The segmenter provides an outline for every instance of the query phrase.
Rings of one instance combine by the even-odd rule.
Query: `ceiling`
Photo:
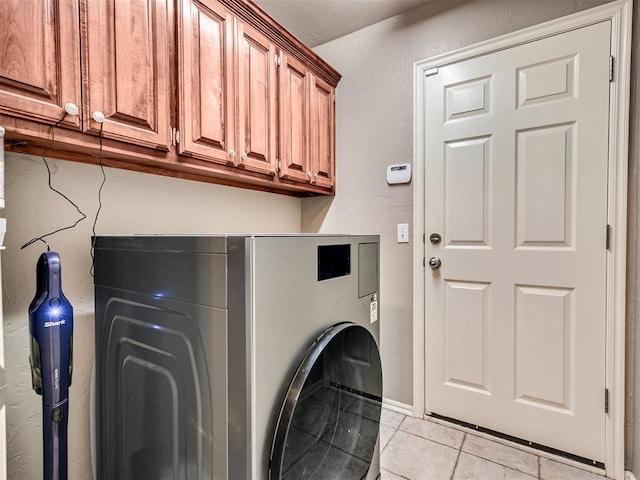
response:
[[[253,0],[278,22],[309,47],[314,47],[350,33],[426,3],[429,0]]]

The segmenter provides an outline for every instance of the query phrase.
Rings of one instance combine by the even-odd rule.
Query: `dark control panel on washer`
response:
[[[318,280],[319,281],[350,275],[351,271],[351,244],[342,244],[340,245],[320,245],[317,250]]]

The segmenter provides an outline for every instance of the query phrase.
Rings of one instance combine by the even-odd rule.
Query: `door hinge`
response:
[[[7,391],[7,385],[5,369],[4,367],[0,366],[0,409],[4,407],[6,404],[6,400],[5,395]]]
[[[612,82],[614,78],[614,57],[612,56],[610,56],[609,61],[609,81]]]
[[[611,227],[612,226],[608,225],[606,227],[606,250],[610,250],[611,234]]]
[[[424,73],[425,77],[438,74],[438,67],[435,67],[424,71]]]
[[[276,159],[276,171],[279,172],[281,171],[281,164],[280,159]]]
[[[609,412],[609,391],[606,387],[605,389],[605,393],[604,404],[605,413],[608,414]]]
[[[282,63],[283,52],[280,50],[276,56],[275,58],[276,66],[276,67],[280,67]]]

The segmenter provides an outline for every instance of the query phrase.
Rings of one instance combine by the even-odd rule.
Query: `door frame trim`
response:
[[[611,21],[611,55],[615,57],[613,79],[610,85],[608,192],[608,222],[612,228],[611,249],[607,252],[606,369],[605,387],[610,391],[609,413],[606,417],[605,446],[605,464],[607,476],[616,479],[624,479],[625,346],[625,324],[628,162],[632,0],[619,0],[560,18],[414,63],[414,137],[413,233],[413,415],[424,418],[425,412],[425,268],[423,263],[425,256],[425,185],[424,146],[425,110],[424,80],[429,70],[452,63],[492,53],[604,21]]]

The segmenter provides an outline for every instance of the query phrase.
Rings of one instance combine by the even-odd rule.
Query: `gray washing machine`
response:
[[[97,474],[98,479],[311,479],[370,480],[379,477],[379,428],[382,394],[382,374],[379,352],[379,237],[373,236],[242,235],[238,236],[108,236],[95,238],[96,364],[96,389],[95,393]]]

